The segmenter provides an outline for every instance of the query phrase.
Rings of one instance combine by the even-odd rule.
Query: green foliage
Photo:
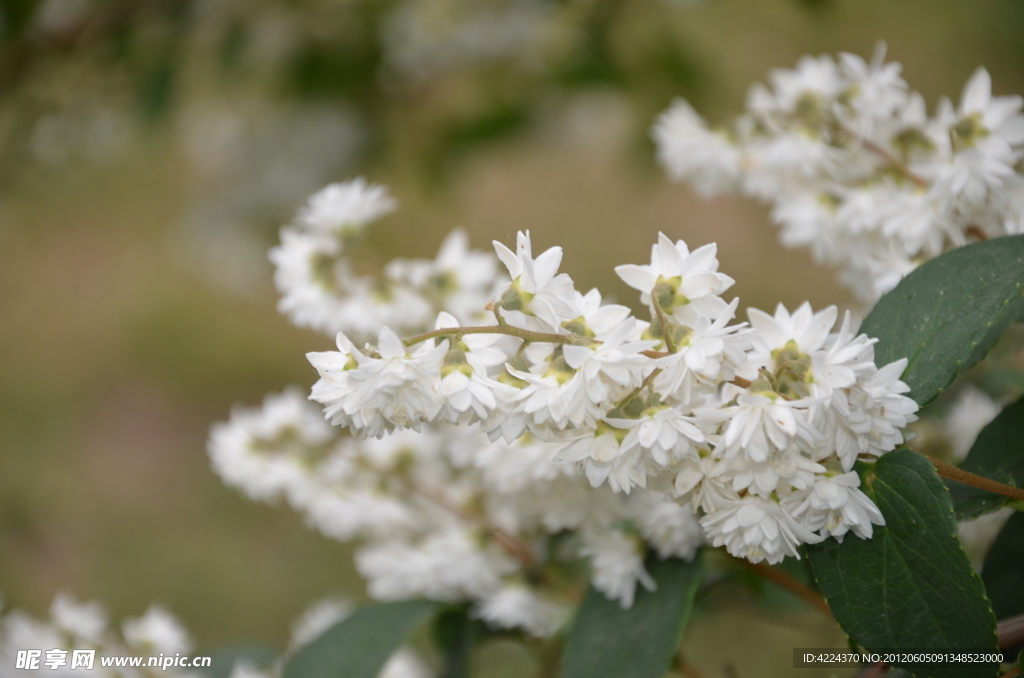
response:
[[[1024,614],[1024,513],[1018,513],[1013,515],[1003,528],[986,556],[982,570],[982,578],[998,619]]]
[[[695,594],[705,572],[700,555],[691,564],[675,558],[660,561],[653,558],[647,561],[647,569],[657,584],[657,590],[650,592],[638,586],[634,605],[628,611],[591,587],[579,609],[569,637],[564,657],[563,678],[659,678],[667,672],[693,608]]]
[[[949,496],[931,464],[924,457],[907,449],[884,455],[874,466],[858,464],[863,490],[877,505],[886,519],[886,526],[875,526],[873,537],[865,541],[849,533],[841,544],[832,538],[806,548],[817,581],[837,621],[856,643],[872,651],[898,648],[979,650],[996,647],[995,617],[982,585],[957,537],[957,524]],[[991,678],[997,669],[992,663],[967,665],[931,666],[929,674],[937,678]],[[916,673],[914,664],[901,665]]]
[[[470,674],[470,663],[472,650],[486,633],[486,628],[478,621],[469,618],[464,610],[447,610],[437,615],[433,627],[434,641],[443,653],[443,666],[438,678],[467,678]]]
[[[1014,486],[1024,486],[1024,397],[1006,408],[988,425],[981,432],[961,466],[963,470]],[[957,515],[961,519],[973,517],[998,509],[1010,500],[1004,496],[952,481],[947,481]]]
[[[881,299],[863,323],[862,331],[879,340],[875,348],[876,363],[881,366],[903,358],[909,359],[902,378],[911,388],[911,396],[922,406],[929,403],[950,384],[960,371],[980,360],[1012,321],[1020,319],[1024,306],[1024,234],[995,239],[955,249],[923,264]]]
[[[362,608],[330,629],[295,655],[285,667],[284,678],[375,678],[389,657],[426,618],[438,610],[438,604],[427,601],[403,601],[373,605]]]

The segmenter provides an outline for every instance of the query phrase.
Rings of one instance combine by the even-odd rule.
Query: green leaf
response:
[[[478,621],[469,618],[464,610],[454,609],[444,611],[435,617],[433,629],[434,640],[443,655],[443,666],[438,678],[465,678],[469,677],[471,656],[474,647],[486,633],[486,628]]]
[[[906,277],[895,289],[883,296],[863,323],[861,331],[879,340],[875,347],[875,360],[880,367],[902,358],[909,360],[902,378],[911,388],[911,396],[922,406],[930,402],[953,381],[959,372],[982,358],[1012,321],[1019,319],[1024,308],[1024,234],[993,239],[955,249],[925,263]]]
[[[980,578],[975,572],[958,539],[957,524],[949,495],[929,460],[908,449],[886,454],[873,466],[857,464],[862,476],[862,490],[875,502],[885,518],[886,526],[875,526],[872,539],[866,541],[848,533],[842,543],[831,538],[806,549],[821,590],[838,623],[856,642],[870,651],[897,650],[996,650],[996,621]],[[939,678],[992,678],[997,670],[994,664],[931,666],[924,672],[913,664],[895,664],[914,673]]]
[[[658,587],[651,593],[638,585],[634,605],[628,610],[623,610],[617,601],[611,601],[592,587],[588,591],[571,630],[564,656],[563,678],[661,678],[668,670],[693,607],[695,594],[705,572],[699,554],[691,564],[675,558],[663,560],[648,559],[646,566]]]
[[[982,430],[960,467],[964,470],[1013,486],[1024,486],[1024,397],[1003,409],[1001,413]],[[1007,497],[953,481],[947,481],[959,519],[974,517],[998,509],[1011,500]]]
[[[411,634],[418,625],[440,608],[437,604],[429,601],[402,601],[369,606],[359,609],[352,615],[331,628],[296,654],[285,667],[284,678],[376,678],[388,658]]]
[[[999,534],[985,558],[982,570],[982,577],[997,618],[1004,618],[1024,614],[1024,513],[1018,512],[1012,515]]]
[[[265,645],[255,644],[247,644],[224,647],[212,650],[206,654],[211,658],[210,666],[198,668],[197,673],[207,678],[228,678],[237,662],[242,661],[256,667],[263,668],[267,666],[279,656],[279,652],[273,648]]]

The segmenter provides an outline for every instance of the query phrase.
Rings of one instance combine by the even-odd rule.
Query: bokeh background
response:
[[[283,646],[290,620],[308,603],[327,593],[366,598],[346,548],[306,529],[287,509],[255,505],[222,485],[209,469],[205,446],[209,425],[228,416],[233,403],[257,404],[266,392],[315,380],[303,353],[330,345],[325,337],[292,328],[277,313],[266,250],[304,197],[329,182],[361,175],[390,186],[402,208],[373,228],[370,243],[379,257],[432,255],[449,229],[462,225],[477,248],[529,228],[538,247],[564,246],[564,266],[582,291],[596,285],[617,301],[636,305],[633,296],[612,274],[614,264],[645,261],[658,230],[697,245],[717,240],[723,270],[736,278],[742,306],[849,304],[851,298],[803,253],[780,249],[763,207],[737,198],[706,202],[668,181],[655,162],[648,126],[675,96],[684,96],[714,122],[740,110],[747,85],[809,53],[851,51],[868,58],[880,39],[931,106],[944,94],[956,99],[974,68],[984,64],[999,94],[1024,92],[1024,5],[1012,0],[5,0],[0,3],[0,588],[6,605],[42,614],[58,590],[104,601],[115,617],[140,613],[156,599],[180,616],[204,648],[246,640]],[[684,640],[693,661],[709,678],[788,675],[792,646],[844,646],[843,636],[783,594],[752,586],[708,599]],[[491,664],[515,676],[518,660],[493,647]]]

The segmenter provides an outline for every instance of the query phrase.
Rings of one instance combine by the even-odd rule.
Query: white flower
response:
[[[831,57],[824,55],[817,58],[809,56],[801,57],[795,70],[783,69],[774,69],[770,74],[776,104],[780,109],[790,112],[794,111],[804,97],[814,97],[826,100],[834,97],[840,92],[843,83],[839,76],[839,70]]]
[[[698,460],[697,446],[706,443],[705,435],[695,424],[693,418],[685,415],[677,409],[665,406],[653,406],[644,411],[638,419],[605,419],[612,426],[629,431],[621,443],[622,454],[627,454],[637,447],[653,469],[665,469],[687,458]]]
[[[661,498],[655,493],[638,493],[635,500],[639,505],[636,511],[638,527],[646,540],[653,546],[660,558],[676,557],[691,561],[704,541],[704,533],[692,508]]]
[[[831,422],[826,428],[829,435],[835,437],[837,453],[845,471],[850,471],[858,454],[881,455],[892,450],[905,440],[901,430],[916,419],[917,403],[903,394],[909,392],[909,387],[899,379],[908,364],[905,358],[880,368],[844,391],[846,398],[833,397],[829,408],[824,412]]]
[[[527,586],[513,583],[505,585],[496,593],[480,602],[474,610],[474,614],[494,628],[501,629],[521,628],[531,635],[538,637],[547,637],[554,633],[563,621],[568,610],[543,599]]]
[[[362,548],[356,555],[356,566],[362,576],[368,580],[368,591],[374,598],[388,600],[422,596],[432,600],[451,602],[484,598],[500,590],[502,577],[515,571],[518,565],[504,551],[493,545],[484,549],[477,531],[457,528],[446,529],[427,536],[416,543],[393,540],[373,543]]]
[[[599,487],[607,478],[614,490],[629,492],[633,484],[641,484],[635,473],[631,472],[630,459],[620,454],[621,442],[626,432],[602,423],[597,425],[593,431],[587,431],[561,450],[555,458],[556,461],[579,462],[585,474],[593,487]],[[640,455],[634,455],[635,460]]]
[[[652,304],[655,300],[666,315],[683,324],[694,326],[701,315],[714,319],[727,310],[727,305],[719,296],[734,284],[734,280],[725,274],[718,273],[717,246],[713,244],[702,246],[691,253],[682,239],[673,244],[663,233],[659,233],[659,243],[652,246],[651,265],[618,265],[615,270],[622,280],[642,293],[641,299],[644,304]]]
[[[50,613],[54,623],[57,627],[69,633],[90,643],[100,644],[109,624],[107,614],[101,605],[97,602],[80,603],[72,596],[62,592],[56,596],[50,607]]]
[[[122,626],[122,632],[126,641],[133,649],[151,654],[163,653],[169,655],[189,652],[192,648],[192,641],[187,631],[171,613],[159,605],[151,605],[142,617],[125,621]]]
[[[682,403],[693,404],[696,394],[702,390],[715,389],[720,381],[732,379],[738,366],[744,364],[746,357],[745,352],[750,346],[744,324],[729,326],[739,301],[735,299],[715,321],[705,316],[700,317],[692,328],[684,328],[677,343],[676,353],[657,359],[655,364],[662,371],[655,377],[654,386],[656,390]]]
[[[657,146],[659,159],[674,179],[690,181],[696,191],[704,197],[710,197],[732,188],[737,184],[741,169],[741,150],[722,133],[709,131],[705,122],[684,99],[675,99],[667,111],[660,116],[652,130],[651,135]]]
[[[642,544],[638,539],[628,536],[617,530],[612,530],[598,534],[586,535],[582,551],[583,555],[590,558],[591,570],[591,584],[611,600],[618,600],[623,609],[631,608],[634,600],[637,583],[649,591],[654,591],[657,587],[656,583],[644,567],[644,550]]]
[[[306,356],[322,377],[314,386],[310,398],[325,405],[324,414],[333,424],[349,427],[359,436],[379,437],[397,428],[418,428],[421,424],[435,419],[442,406],[442,400],[434,390],[433,382],[439,373],[448,345],[446,340],[435,346],[433,340],[422,341],[410,355],[397,335],[386,326],[380,332],[377,352],[380,357],[356,349],[344,335],[339,333],[337,341],[339,352],[310,353]]]
[[[1001,412],[1001,407],[986,393],[972,384],[966,384],[958,395],[944,418],[944,425],[952,450],[952,461],[957,464],[966,457],[981,430],[991,422]]]
[[[734,456],[718,461],[708,473],[709,477],[721,483],[728,483],[734,492],[746,491],[764,497],[769,497],[784,483],[793,488],[806,488],[813,484],[816,474],[825,472],[825,467],[813,461],[793,447],[785,449],[773,451],[766,460],[756,461]]]
[[[852,94],[850,103],[857,113],[862,123],[856,129],[862,134],[870,134],[873,130],[871,124],[875,119],[890,115],[906,106],[908,98],[907,84],[900,76],[902,68],[898,63],[884,63],[886,44],[880,41],[869,64],[857,55],[846,53],[840,54],[839,66],[846,83],[848,90]]]
[[[259,501],[269,501],[285,493],[294,492],[309,480],[302,461],[308,456],[318,454],[334,437],[334,433],[315,406],[310,403],[296,387],[279,394],[271,394],[266,397],[262,408],[235,409],[229,422],[215,424],[211,430],[208,449],[214,471],[229,485],[240,488],[252,499]]]
[[[748,497],[730,502],[719,511],[707,514],[700,522],[713,546],[724,546],[731,555],[747,559],[755,563],[765,560],[771,564],[779,563],[785,556],[800,558],[797,548],[802,543],[818,543],[823,539],[802,526],[774,500],[755,496]]]
[[[296,218],[296,223],[312,231],[329,232],[347,229],[357,230],[394,210],[397,204],[395,200],[389,196],[386,187],[367,183],[362,177],[348,182],[331,184],[311,196],[306,205],[299,209]]]
[[[807,529],[820,532],[823,537],[833,536],[841,542],[845,534],[851,530],[861,539],[870,539],[873,533],[873,525],[885,525],[885,520],[878,508],[859,488],[860,479],[857,473],[852,471],[840,475],[819,477],[812,487],[802,492],[795,493],[786,498],[785,503],[788,511],[799,519]]]
[[[505,353],[492,347],[503,338],[499,335],[469,335],[451,339],[440,370],[437,392],[445,401],[440,417],[452,423],[487,420],[490,414],[497,408],[510,402],[518,393],[517,389],[488,378],[488,368],[504,364],[508,359]],[[436,329],[460,327],[457,320],[448,313],[442,312],[437,319]]]
[[[306,645],[315,640],[329,629],[349,616],[352,611],[352,605],[349,601],[331,596],[318,601],[307,607],[298,618],[294,620],[291,626],[291,633],[290,648],[294,650]]]
[[[390,656],[378,675],[378,678],[431,678],[434,674],[418,653],[406,647],[401,647]]]
[[[819,439],[821,434],[813,428],[805,418],[805,413],[788,401],[759,394],[738,395],[737,404],[727,409],[733,416],[727,425],[720,449],[726,459],[742,454],[750,462],[766,462],[773,451],[787,449],[792,445],[804,449],[810,449]]]
[[[493,255],[470,249],[467,233],[461,229],[455,229],[447,236],[434,260],[412,260],[394,259],[385,268],[388,279],[399,281],[404,281],[432,301],[438,307],[451,314],[462,323],[475,324],[486,319],[485,306],[490,299],[498,282],[497,263]]]
[[[517,232],[517,251],[513,252],[500,242],[493,243],[498,257],[507,268],[512,279],[512,284],[498,302],[498,306],[509,314],[511,318],[525,321],[514,324],[531,325],[523,316],[543,321],[540,330],[560,332],[562,322],[577,317],[579,312],[574,303],[574,290],[572,281],[567,274],[557,274],[562,257],[561,247],[551,247],[534,260],[529,232]]]

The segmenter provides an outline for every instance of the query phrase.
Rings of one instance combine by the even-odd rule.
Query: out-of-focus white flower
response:
[[[208,448],[214,470],[228,484],[239,488],[256,501],[270,501],[283,494],[295,491],[305,480],[303,469],[303,458],[323,448],[327,442],[333,439],[333,432],[328,424],[297,388],[266,396],[262,409],[237,409],[229,422],[216,424],[212,427]]]
[[[542,599],[527,586],[519,584],[508,584],[493,595],[479,603],[474,613],[491,626],[498,629],[521,628],[538,637],[547,637],[554,633],[564,620],[569,611],[567,607],[557,605]]]
[[[1024,99],[1018,96],[992,97],[989,73],[980,68],[967,83],[958,109],[943,98],[934,116],[928,117],[922,95],[907,89],[898,63],[884,63],[885,45],[881,42],[869,64],[857,55],[841,54],[838,63],[830,56],[802,57],[794,70],[776,69],[770,73],[771,88],[756,84],[750,88],[745,111],[729,124],[729,138],[708,132],[705,123],[686,102],[676,101],[659,119],[652,131],[662,163],[671,177],[686,182],[704,196],[730,187],[772,204],[772,219],[780,225],[783,246],[808,248],[817,260],[840,268],[840,280],[869,306],[923,261],[976,239],[1020,232],[1019,168],[1024,146]]]
[[[132,649],[151,654],[163,653],[167,655],[189,652],[193,646],[189,633],[179,621],[168,610],[158,605],[151,605],[141,618],[126,620],[122,625],[122,635]]]
[[[685,100],[677,99],[658,119],[651,133],[658,148],[659,159],[674,179],[689,181],[697,192],[705,197],[710,197],[734,188],[738,183],[741,172],[741,152],[724,133],[710,131],[704,120]]]
[[[290,646],[292,650],[302,647],[319,638],[323,633],[349,616],[353,607],[351,602],[334,596],[329,596],[310,605],[292,622]]]
[[[331,184],[311,196],[306,205],[300,208],[296,216],[296,222],[313,231],[328,232],[347,229],[357,230],[393,211],[397,206],[397,202],[389,195],[386,187],[367,183],[362,177],[348,182]]]
[[[632,606],[638,584],[653,592],[657,587],[656,583],[646,570],[643,563],[643,550],[637,539],[628,536],[617,530],[613,530],[585,537],[583,553],[591,558],[591,582],[594,588],[605,594],[608,598],[619,601],[624,610]]]
[[[957,464],[966,457],[981,430],[991,422],[1001,412],[1001,408],[987,393],[968,383],[961,391],[951,406],[944,420],[944,427],[952,449],[952,461]]]
[[[106,612],[98,602],[79,603],[72,595],[62,592],[57,595],[51,605],[50,613],[54,623],[58,628],[91,643],[100,644],[108,628],[109,620]]]

